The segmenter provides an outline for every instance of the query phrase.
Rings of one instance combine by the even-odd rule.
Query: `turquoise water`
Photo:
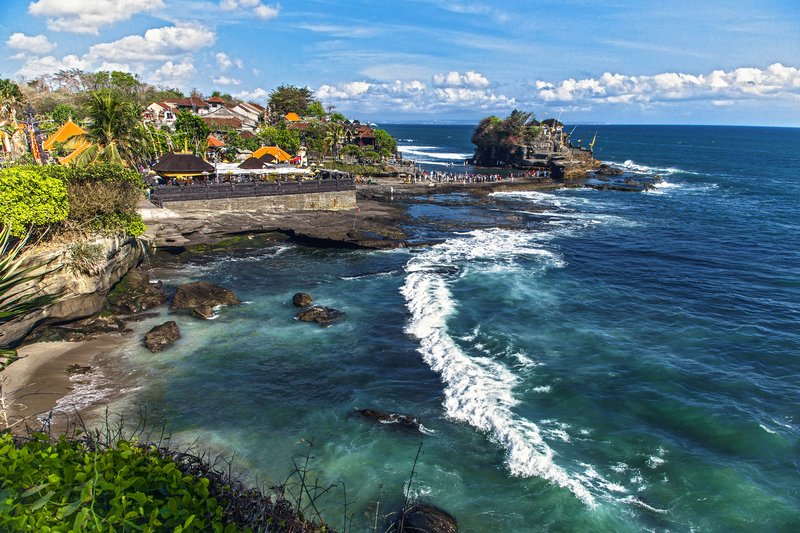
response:
[[[414,232],[431,234],[430,219],[481,220],[474,231],[440,234],[441,244],[416,249],[381,252],[318,250],[285,244],[198,259],[177,268],[158,268],[154,274],[171,287],[186,280],[210,280],[236,290],[245,305],[222,309],[211,323],[179,317],[183,337],[174,348],[155,356],[138,347],[129,347],[123,366],[142,387],[125,402],[148,404],[179,441],[235,457],[237,466],[263,484],[282,482],[291,470],[291,462],[313,439],[313,468],[324,482],[344,481],[354,531],[370,531],[377,500],[381,515],[395,508],[402,497],[418,445],[424,443],[411,493],[451,511],[464,531],[797,531],[800,527],[800,197],[800,130],[755,128],[599,126],[598,156],[635,173],[663,175],[665,183],[645,194],[580,190],[494,194],[486,205],[464,208],[457,197],[442,197],[436,208],[412,207]],[[388,130],[411,144],[459,154],[468,148],[469,127],[386,126]],[[291,295],[299,290],[310,292],[318,303],[346,311],[348,318],[327,330],[295,321]],[[356,418],[351,411],[367,407],[413,414],[424,423],[426,433],[403,433]],[[341,528],[343,502],[339,488],[323,504],[327,517]],[[493,227],[498,219],[516,221],[514,227]],[[595,128],[583,127],[575,135],[593,136]]]

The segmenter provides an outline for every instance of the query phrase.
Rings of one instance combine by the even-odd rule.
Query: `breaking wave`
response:
[[[447,416],[458,421],[465,422],[486,433],[505,449],[507,467],[512,475],[522,477],[538,477],[569,490],[587,505],[596,506],[594,497],[583,483],[555,463],[553,451],[544,440],[542,431],[534,422],[514,415],[513,408],[518,402],[513,390],[520,384],[520,378],[497,358],[483,353],[474,357],[466,353],[448,331],[447,320],[456,307],[448,284],[453,275],[446,267],[465,269],[497,266],[513,268],[517,257],[537,257],[542,268],[557,267],[565,264],[558,255],[535,244],[530,233],[501,230],[477,230],[444,242],[412,258],[406,266],[407,278],[401,290],[411,315],[405,331],[419,340],[418,350],[427,364],[439,374],[444,386],[444,406]],[[474,334],[460,339],[475,343]]]

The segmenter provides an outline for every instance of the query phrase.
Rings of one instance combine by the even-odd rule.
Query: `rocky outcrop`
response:
[[[102,334],[115,333],[121,334],[130,332],[123,321],[110,313],[103,312],[95,316],[61,325],[41,324],[32,330],[26,337],[26,342],[55,342],[59,341],[78,342],[92,339]]]
[[[109,293],[106,302],[106,309],[118,315],[130,315],[139,313],[165,303],[167,299],[166,293],[163,289],[161,282],[154,284],[150,283],[148,272],[141,268],[137,268],[129,271]]]
[[[37,272],[47,273],[41,281],[31,286],[31,291],[41,290],[40,294],[48,294],[56,297],[55,302],[26,315],[19,317],[0,326],[0,347],[12,347],[18,345],[33,328],[41,324],[58,324],[70,322],[98,314],[103,308],[105,297],[113,286],[132,268],[139,264],[144,255],[144,245],[135,239],[109,237],[96,239],[93,243],[101,245],[105,260],[105,264],[98,274],[86,274],[71,268],[69,254],[66,248],[52,250],[29,256],[23,268],[38,265]]]
[[[358,414],[367,419],[378,423],[391,425],[398,428],[415,431],[421,431],[421,423],[417,418],[410,415],[394,413],[371,409],[361,409],[356,411]]]
[[[446,512],[432,505],[420,503],[416,503],[399,513],[399,517],[395,525],[395,530],[399,533],[458,533],[457,520]]]
[[[344,312],[334,309],[322,306],[316,306],[300,312],[295,316],[300,321],[316,323],[323,327],[328,327],[345,316]]]
[[[145,336],[144,343],[151,352],[155,353],[163,350],[172,345],[175,341],[181,337],[177,323],[174,321],[169,321],[151,329]]]
[[[608,165],[604,163],[600,165],[598,169],[594,171],[596,175],[605,176],[618,176],[623,174],[624,172],[622,169]]]
[[[233,291],[205,281],[201,281],[182,285],[178,287],[172,303],[170,307],[171,310],[190,310],[196,315],[206,319],[213,317],[213,307],[220,305],[239,305],[241,302]]]
[[[299,292],[294,295],[292,299],[293,305],[300,308],[305,307],[309,307],[313,303],[313,299],[311,295],[307,293]]]

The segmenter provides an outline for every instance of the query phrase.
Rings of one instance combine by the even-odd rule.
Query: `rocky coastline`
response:
[[[45,291],[60,296],[57,302],[41,310],[5,324],[0,332],[0,347],[20,347],[57,342],[80,343],[99,338],[118,338],[120,342],[130,342],[130,324],[151,316],[146,311],[169,301],[161,285],[150,283],[146,268],[154,253],[160,263],[181,262],[183,257],[206,253],[228,253],[240,247],[265,246],[279,242],[289,242],[312,247],[358,249],[386,249],[427,245],[435,241],[413,238],[413,222],[408,213],[409,206],[423,204],[436,205],[436,196],[457,193],[465,194],[465,203],[485,203],[489,194],[502,191],[551,190],[564,187],[591,187],[616,190],[643,190],[647,185],[621,183],[612,180],[629,179],[617,169],[603,165],[588,179],[559,180],[524,177],[479,183],[425,182],[409,183],[399,177],[385,177],[370,184],[357,184],[357,209],[346,211],[201,211],[179,214],[143,201],[140,211],[149,229],[141,239],[101,238],[106,259],[104,267],[95,275],[77,273],[69,268],[66,250],[51,250],[29,259],[55,271],[42,281]],[[338,318],[325,310],[311,308],[300,317],[325,325]],[[208,318],[214,313],[207,306],[193,311],[201,317]],[[162,350],[169,344],[162,339],[152,342]],[[168,335],[176,339],[181,333],[168,331]],[[492,220],[492,224],[504,225],[503,221]],[[506,223],[512,228],[516,222],[511,220]]]

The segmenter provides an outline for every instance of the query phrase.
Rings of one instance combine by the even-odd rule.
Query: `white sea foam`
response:
[[[759,427],[769,434],[777,434],[777,432],[769,428],[762,424],[759,424]]]
[[[666,514],[667,510],[663,509],[659,509],[652,506],[646,503],[639,498],[635,496],[628,496],[619,500],[622,502],[637,505],[645,509],[654,513],[661,514]]]
[[[446,152],[438,152],[433,150],[439,150],[439,147],[431,146],[402,146],[397,149],[405,156],[411,156],[410,159],[423,160],[419,158],[429,159],[450,160],[456,160],[461,161],[472,157],[472,153]]]
[[[696,175],[699,173],[674,167],[660,167],[644,165],[635,163],[634,161],[629,159],[621,163],[611,161],[607,162],[612,165],[635,173],[646,174],[674,174],[678,173]]]
[[[543,266],[560,264],[561,260],[553,252],[535,247],[527,233],[496,230],[478,230],[457,238],[451,239],[411,259],[406,267],[408,274],[402,291],[411,315],[405,331],[419,340],[419,351],[427,364],[440,375],[445,387],[444,407],[447,415],[453,419],[467,423],[485,432],[506,450],[506,464],[512,475],[523,477],[539,477],[571,491],[589,506],[595,506],[595,498],[579,479],[573,477],[554,462],[554,452],[546,443],[538,426],[530,421],[516,416],[512,411],[518,400],[513,396],[520,379],[501,362],[490,356],[467,356],[448,333],[446,321],[455,308],[446,277],[430,267],[437,265],[454,265],[483,262],[513,264],[516,254],[535,255],[541,258]]]

